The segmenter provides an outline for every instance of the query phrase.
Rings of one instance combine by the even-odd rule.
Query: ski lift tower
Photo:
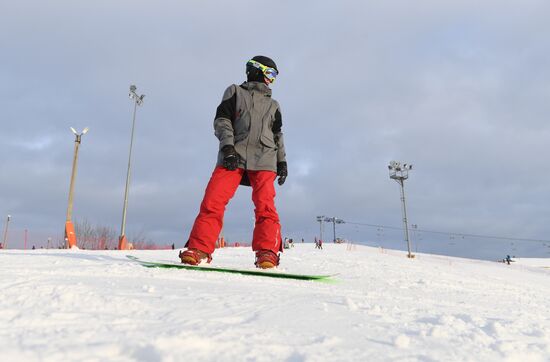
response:
[[[325,219],[325,216],[317,216],[317,220],[320,224],[320,240],[324,239],[323,238],[323,229],[322,224]]]
[[[395,161],[391,161],[388,166],[390,178],[396,181],[400,186],[402,206],[402,211],[404,227],[404,236],[407,243],[408,253],[407,258],[414,258],[414,256],[411,252],[410,240],[409,238],[407,217],[404,187],[404,182],[408,177],[408,173],[412,168],[411,164],[402,163]]]
[[[333,223],[333,241],[335,244],[337,240],[336,237],[336,224],[341,224],[345,223],[344,220],[334,217],[328,217],[324,219],[324,221]]]

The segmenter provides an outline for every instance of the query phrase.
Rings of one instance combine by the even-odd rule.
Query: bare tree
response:
[[[95,226],[90,223],[85,218],[84,220],[75,222],[75,231],[79,247],[83,249],[101,250],[106,249],[112,249],[118,242],[116,239],[116,233],[111,227],[99,225]]]

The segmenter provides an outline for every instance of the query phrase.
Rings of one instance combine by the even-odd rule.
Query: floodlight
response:
[[[76,135],[78,135],[77,131],[72,127],[70,127],[71,131]]]
[[[89,128],[87,127],[85,128],[84,129],[81,134],[83,135],[87,133],[89,130]]]
[[[400,186],[402,206],[402,211],[404,227],[404,231],[405,241],[407,242],[408,254],[409,259],[415,257],[411,252],[407,218],[404,187],[404,182],[408,177],[408,171],[412,169],[412,164],[403,163],[401,166],[401,163],[396,161],[391,161],[389,167],[388,165],[390,178],[396,181]]]
[[[143,104],[144,95],[140,96],[136,94],[137,87],[134,85],[130,85],[130,89],[129,98],[134,101],[134,108],[132,120],[132,126],[130,140],[130,146],[128,160],[128,164],[126,181],[123,210],[121,227],[121,231],[119,239],[119,244],[118,249],[122,250],[127,248],[127,241],[125,235],[126,216],[127,212],[128,196],[130,180],[131,163],[132,155],[132,151],[133,141],[137,107]]]

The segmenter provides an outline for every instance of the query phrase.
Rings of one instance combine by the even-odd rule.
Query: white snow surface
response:
[[[312,244],[299,244],[283,253],[279,271],[314,274],[337,274],[335,284],[173,269],[149,269],[125,259],[127,253],[147,260],[178,261],[177,251],[4,250],[0,252],[0,360],[5,361],[404,361],[550,361],[550,268],[550,259],[538,259],[532,266],[526,258],[511,264],[420,254],[413,259],[407,259],[405,253],[349,244],[324,244],[324,250],[316,250]],[[227,248],[215,251],[213,265],[254,269],[252,251],[248,248]]]

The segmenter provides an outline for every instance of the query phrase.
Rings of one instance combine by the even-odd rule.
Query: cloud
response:
[[[91,127],[81,143],[74,209],[75,217],[119,228],[133,108],[126,91],[132,83],[147,97],[137,112],[127,230],[145,230],[160,243],[174,242],[181,247],[186,240],[215,161],[217,145],[212,126],[215,109],[227,85],[244,81],[244,61],[256,54],[272,55],[282,72],[273,89],[274,97],[281,103],[290,174],[286,184],[278,190],[277,205],[286,233],[311,239],[318,231],[315,215],[324,214],[367,223],[399,226],[401,221],[398,190],[387,174],[386,165],[392,158],[416,164],[406,187],[411,221],[426,228],[543,239],[550,231],[545,217],[550,211],[545,201],[550,195],[544,158],[547,153],[550,75],[547,67],[550,51],[546,45],[548,3],[542,1],[510,2],[438,1],[366,3],[359,1],[317,2],[280,1],[271,17],[248,2],[215,3],[208,1],[113,2],[97,1],[92,3],[19,1],[4,5],[0,20],[0,44],[4,52],[0,76],[0,108],[2,116],[0,178],[0,214],[12,213],[14,227],[58,234],[64,222],[74,138],[68,127]],[[234,239],[245,240],[251,236],[253,207],[248,189],[241,189],[227,209],[225,234]],[[379,239],[374,228],[340,226],[343,236],[363,241]]]

